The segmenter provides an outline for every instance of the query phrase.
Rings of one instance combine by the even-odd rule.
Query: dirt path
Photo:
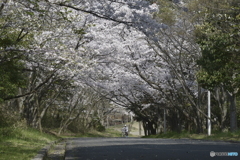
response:
[[[130,135],[132,135],[134,137],[140,137],[144,135],[143,128],[141,125],[141,132],[140,134],[139,127],[139,122],[134,122],[132,125],[131,129],[130,130]]]

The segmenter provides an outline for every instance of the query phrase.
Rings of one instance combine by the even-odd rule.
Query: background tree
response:
[[[32,38],[24,28],[14,27],[12,27],[12,25],[16,25],[14,13],[5,13],[7,2],[8,1],[4,1],[6,2],[1,4],[0,13],[0,29],[1,27],[0,36],[0,75],[1,73],[0,82],[0,102],[4,100],[5,98],[16,95],[19,87],[23,87],[26,83],[26,79],[24,73],[24,63],[23,61],[26,57],[23,48],[27,47],[29,44],[28,40],[32,39]]]
[[[198,26],[196,32],[197,40],[202,50],[202,57],[198,60],[198,64],[203,68],[198,72],[198,81],[202,86],[211,90],[215,87],[222,85],[226,90],[229,98],[230,104],[230,126],[232,131],[237,130],[237,121],[236,100],[236,96],[239,92],[240,78],[239,71],[240,73],[240,68],[239,61],[240,63],[239,48],[240,50],[239,43],[239,29],[240,17],[239,13],[240,9],[239,3],[236,1],[212,1],[209,6],[205,6],[206,10],[205,12],[206,16],[202,25]]]
[[[239,15],[235,16],[235,20],[226,18],[231,27],[222,32],[223,25],[221,21],[225,14],[217,14],[218,9],[223,10],[228,7],[222,3],[217,3],[206,0],[198,1],[163,0],[147,2],[148,1],[114,1],[110,0],[88,1],[61,1],[57,0],[41,1],[18,0],[14,1],[5,0],[1,7],[1,17],[4,23],[0,41],[2,53],[14,53],[13,55],[8,54],[10,60],[20,56],[14,63],[23,71],[25,82],[20,78],[21,82],[28,84],[23,88],[19,88],[20,83],[12,82],[15,94],[11,91],[7,97],[2,97],[5,101],[4,108],[15,106],[16,110],[27,120],[30,126],[41,129],[41,126],[46,126],[46,118],[52,119],[55,126],[61,127],[60,132],[73,127],[80,123],[87,128],[95,128],[98,124],[103,122],[105,115],[109,112],[109,108],[104,108],[102,104],[109,104],[109,100],[134,112],[138,120],[142,120],[149,127],[145,131],[155,135],[162,119],[162,109],[167,109],[169,130],[181,131],[182,126],[192,131],[203,132],[206,120],[205,90],[198,85],[196,74],[199,69],[196,61],[201,57],[200,42],[215,47],[221,43],[221,47],[234,41],[224,33],[234,31],[233,38],[239,38],[235,31],[239,29],[237,25]],[[225,85],[230,79],[223,78],[227,81],[221,83],[214,96],[221,112],[221,125],[226,119],[226,91],[231,94],[231,89],[237,90],[238,80],[235,78],[232,84],[235,88]],[[229,65],[227,69],[234,69],[232,76],[238,77],[237,73],[239,69],[235,63],[238,57],[233,51],[239,51],[238,41],[223,52],[228,52],[235,59],[230,59],[225,55],[224,64]],[[220,66],[216,61],[216,66],[204,66],[199,74],[199,82],[205,77],[200,75],[207,73],[206,68]],[[210,20],[193,33],[197,26],[205,21],[205,17]],[[92,91],[84,91],[86,85],[91,87]],[[215,109],[213,113],[219,117],[219,110]],[[199,45],[195,43],[196,35],[199,37]],[[226,72],[227,77],[231,77],[231,72]],[[210,43],[211,39],[216,39],[216,43]],[[213,22],[220,18],[220,24]],[[227,42],[221,42],[225,36]],[[214,4],[221,4],[215,9]],[[11,73],[6,71],[7,78]],[[9,77],[5,81],[11,81]],[[61,120],[61,124],[55,122]],[[210,38],[207,42],[205,38]],[[85,93],[83,95],[75,93]]]

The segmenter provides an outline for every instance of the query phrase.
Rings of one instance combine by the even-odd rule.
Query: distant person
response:
[[[122,132],[123,136],[128,137],[128,129],[127,125],[124,125],[123,129],[122,127]]]

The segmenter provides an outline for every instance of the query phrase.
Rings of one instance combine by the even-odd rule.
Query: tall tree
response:
[[[0,3],[1,7],[0,8],[0,76],[0,102],[4,100],[7,97],[16,95],[19,87],[23,87],[26,83],[26,79],[23,73],[24,65],[23,61],[26,57],[23,48],[28,47],[29,43],[25,39],[31,40],[31,36],[29,36],[29,34],[24,28],[12,27],[12,26],[16,24],[15,21],[15,17],[14,13],[12,13],[6,12],[7,8],[6,9],[7,1],[8,0],[6,0],[2,2],[4,3]]]
[[[240,3],[234,0],[228,1],[212,1],[207,3],[211,5],[206,6],[204,23],[196,28],[196,33],[197,41],[201,48],[202,52],[202,57],[198,60],[198,64],[203,68],[198,72],[198,82],[204,87],[210,90],[217,86],[224,86],[226,89],[229,97],[230,105],[230,123],[231,131],[237,130],[237,123],[236,100],[236,96],[239,91],[240,83],[240,57],[239,53],[240,47],[240,25]]]

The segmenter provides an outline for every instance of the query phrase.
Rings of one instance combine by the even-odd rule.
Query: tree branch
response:
[[[112,21],[125,24],[129,25],[133,23],[133,22],[119,20],[109,17],[111,16],[106,15],[102,15],[96,12],[88,10],[83,10],[85,9],[75,7],[67,4],[61,3],[53,3],[57,5],[62,6],[73,9],[79,11],[90,14],[96,17]]]
[[[54,71],[47,79],[32,90],[24,94],[19,95],[15,96],[11,96],[9,97],[3,98],[4,101],[14,99],[23,97],[31,94],[39,90],[42,86],[48,82],[49,82],[49,81],[54,75],[56,71]]]

